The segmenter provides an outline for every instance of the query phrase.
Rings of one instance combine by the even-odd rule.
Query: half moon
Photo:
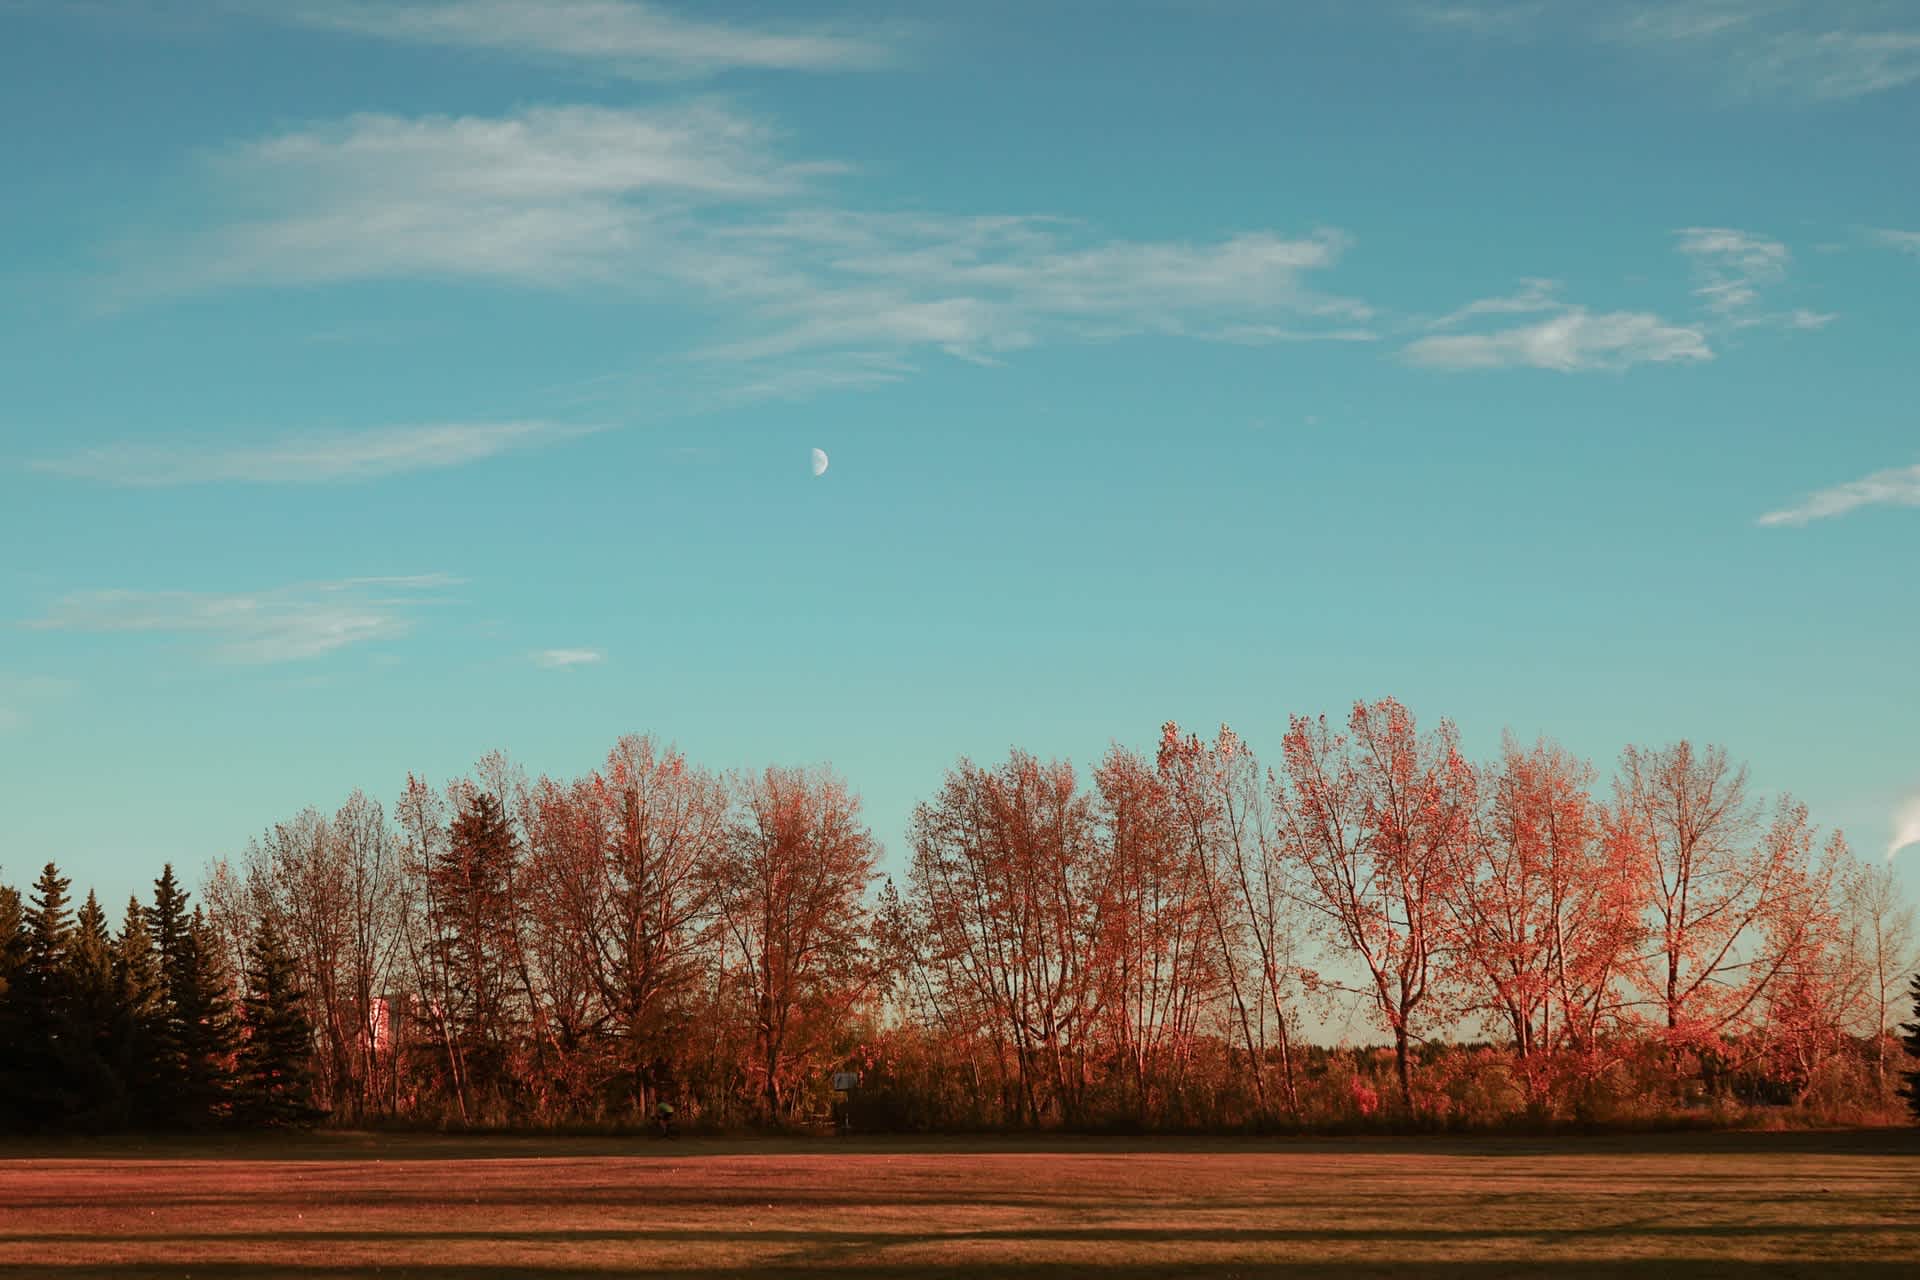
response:
[[[812,475],[816,477],[820,476],[828,470],[829,460],[827,453],[817,447],[810,450],[810,466]]]

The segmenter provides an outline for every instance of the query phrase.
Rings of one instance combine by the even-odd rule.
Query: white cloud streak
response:
[[[707,311],[722,331],[699,348],[709,362],[755,367],[739,384],[766,387],[887,381],[915,350],[987,364],[1042,341],[1100,341],[1148,333],[1246,345],[1311,340],[1370,341],[1366,304],[1310,289],[1309,278],[1334,268],[1351,244],[1337,229],[1289,235],[1258,229],[1195,242],[1102,239],[1069,219],[1030,216],[869,213],[823,205],[815,186],[836,165],[788,162],[773,153],[774,130],[716,102],[669,109],[535,108],[498,118],[361,116],[224,151],[212,171],[233,197],[251,199],[255,215],[219,226],[160,287],[180,289],[401,278],[466,277],[538,288],[594,288],[670,298]]]
[[[1429,27],[1460,30],[1486,36],[1524,34],[1551,9],[1547,0],[1493,0],[1485,3],[1435,3],[1415,4],[1407,10],[1415,20]]]
[[[1897,805],[1892,817],[1893,833],[1886,855],[1889,861],[1903,849],[1920,845],[1920,792],[1916,792]]]
[[[1663,0],[1659,3],[1597,5],[1570,0],[1483,0],[1479,2],[1417,5],[1412,13],[1423,25],[1497,39],[1570,39],[1632,50],[1645,57],[1663,59],[1698,77],[1713,75],[1736,96],[1774,95],[1813,101],[1841,101],[1904,88],[1920,80],[1920,25],[1911,6],[1876,0]]]
[[[210,172],[233,202],[251,202],[255,214],[216,227],[171,273],[144,283],[155,292],[186,292],[204,288],[428,276],[485,278],[541,287],[617,282],[641,286],[677,276],[671,245],[694,209],[752,203],[795,192],[808,179],[836,166],[782,163],[770,153],[771,129],[718,104],[698,102],[669,108],[536,107],[501,117],[363,115],[233,148],[210,158]]]
[[[287,437],[257,445],[199,447],[177,443],[117,443],[33,463],[36,470],[123,487],[165,487],[214,483],[315,484],[363,481],[418,471],[449,468],[589,434],[596,429],[541,422],[481,424],[429,424],[359,432]]]
[[[1837,317],[1803,308],[1777,312],[1764,307],[1764,291],[1785,282],[1792,255],[1783,243],[1758,234],[1733,228],[1693,227],[1677,231],[1679,251],[1692,261],[1699,282],[1693,292],[1707,315],[1698,323],[1671,322],[1652,312],[1625,310],[1596,312],[1562,299],[1558,281],[1529,277],[1511,294],[1473,301],[1426,324],[1434,333],[1411,342],[1401,352],[1406,362],[1447,371],[1527,367],[1569,372],[1620,370],[1644,363],[1693,363],[1716,358],[1708,334],[1765,325],[1796,329],[1820,329]],[[1537,322],[1484,331],[1487,317],[1543,315]]]
[[[755,27],[687,17],[659,5],[628,0],[445,0],[424,3],[417,0],[320,0],[290,3],[270,11],[275,16],[312,27],[398,42],[480,50],[567,62],[640,80],[680,80],[740,70],[839,71],[879,67],[894,61],[889,42],[827,26]]]
[[[1784,282],[1791,256],[1785,244],[1748,232],[1727,228],[1692,227],[1679,230],[1679,251],[1693,260],[1704,281],[1694,292],[1709,310],[1724,317],[1744,317],[1758,305],[1760,289]]]
[[[753,301],[757,335],[708,346],[702,354],[711,360],[752,361],[810,351],[934,349],[957,358],[992,364],[1005,353],[1056,340],[1095,341],[1150,334],[1250,345],[1307,340],[1366,341],[1375,335],[1354,323],[1371,317],[1372,308],[1354,299],[1321,294],[1307,285],[1310,274],[1334,267],[1351,243],[1343,233],[1326,229],[1298,237],[1255,231],[1208,242],[1087,241],[1077,224],[1043,218],[895,216],[810,210],[724,234],[737,253],[767,263],[766,276],[788,282]]]
[[[565,669],[580,666],[597,664],[604,661],[605,655],[602,651],[582,648],[556,648],[537,651],[531,656],[536,666],[548,669]]]
[[[1823,100],[1845,100],[1903,88],[1920,81],[1920,27],[1910,30],[1832,30],[1810,36],[1796,33],[1777,36],[1763,47],[1749,52],[1743,62],[1749,84],[1755,89],[1781,89]]]
[[[1699,283],[1693,292],[1717,323],[1731,329],[1769,326],[1801,330],[1820,329],[1838,317],[1801,307],[1785,311],[1770,310],[1765,304],[1766,292],[1786,284],[1793,255],[1784,243],[1753,232],[1723,227],[1690,227],[1676,232],[1678,250],[1692,261]]]
[[[435,574],[360,578],[296,585],[254,593],[217,594],[181,591],[114,590],[73,593],[58,600],[44,617],[26,624],[34,629],[94,633],[166,633],[198,635],[210,643],[210,656],[220,662],[247,665],[277,664],[318,658],[354,645],[402,637],[410,632],[417,611],[445,599],[440,593],[460,580]]]
[[[1621,311],[1596,313],[1579,306],[1564,306],[1558,313],[1536,323],[1487,333],[1469,334],[1437,334],[1416,340],[1403,350],[1403,358],[1418,366],[1450,371],[1529,367],[1569,373],[1602,370],[1623,370],[1639,363],[1702,362],[1714,358],[1705,334],[1696,327],[1671,324],[1650,313]]]
[[[1565,309],[1568,305],[1557,296],[1560,285],[1558,281],[1544,278],[1529,278],[1521,281],[1521,288],[1514,294],[1473,301],[1435,320],[1431,327],[1438,329],[1453,328],[1471,319],[1484,315],[1531,314]]]
[[[1878,471],[1862,478],[1816,491],[1797,505],[1768,513],[1757,519],[1759,525],[1797,527],[1819,520],[1838,517],[1869,506],[1895,506],[1920,507],[1920,465]]]
[[[1763,0],[1759,5],[1753,0],[1668,0],[1653,7],[1630,8],[1622,12],[1612,30],[1614,38],[1633,43],[1663,44],[1731,36],[1751,28],[1764,8],[1779,8],[1777,0]]]
[[[1881,247],[1920,257],[1920,232],[1892,229],[1875,228],[1869,231],[1868,235],[1871,242]]]

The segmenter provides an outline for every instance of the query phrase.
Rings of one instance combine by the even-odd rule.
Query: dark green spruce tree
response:
[[[23,917],[26,947],[18,985],[34,1009],[46,1015],[63,1014],[70,1010],[73,995],[68,970],[68,954],[74,925],[68,894],[70,879],[60,875],[56,865],[48,862],[34,885]]]
[[[24,955],[10,985],[14,1015],[12,1030],[17,1038],[15,1092],[28,1129],[56,1129],[66,1126],[83,1109],[84,1097],[78,1074],[83,1070],[88,1048],[79,1044],[70,958],[74,925],[68,895],[70,881],[48,862],[32,888],[23,917]]]
[[[158,994],[152,1026],[153,1083],[144,1108],[151,1124],[171,1128],[202,1128],[224,1119],[228,1110],[228,1081],[234,1037],[229,996],[202,912],[186,910],[188,894],[181,889],[169,863],[155,884],[154,903],[145,911],[158,968]]]
[[[125,1122],[125,1084],[111,1066],[111,1034],[114,1021],[113,939],[96,895],[90,891],[75,919],[67,960],[67,982],[70,993],[70,1057],[77,1100],[73,1123],[92,1132],[122,1126]]]
[[[5,1000],[24,962],[26,947],[24,928],[24,904],[17,890],[8,885],[0,884],[0,1000]]]
[[[143,911],[154,964],[152,1005],[145,1051],[144,1089],[138,1108],[143,1126],[166,1128],[180,1124],[187,1108],[185,1066],[181,1024],[174,992],[176,977],[188,961],[190,917],[186,906],[189,895],[180,888],[170,863],[154,883],[153,903]]]
[[[162,985],[146,911],[136,898],[129,899],[121,929],[113,940],[111,1017],[105,1051],[110,1066],[124,1087],[125,1099],[120,1120],[124,1125],[149,1126],[158,1122],[153,1110],[163,1067],[157,1055],[165,1034],[161,1012]]]
[[[452,824],[447,844],[429,873],[441,907],[439,936],[431,941],[449,986],[452,1006],[447,1012],[454,1026],[465,1079],[475,1093],[499,1100],[513,1091],[507,1056],[507,1014],[512,977],[507,941],[512,929],[510,888],[521,848],[502,802],[485,792],[474,794]]]
[[[90,1029],[103,1027],[110,1017],[113,993],[113,943],[105,913],[94,894],[90,892],[76,916],[69,956],[69,975],[76,1017]]]
[[[237,1029],[233,1018],[231,986],[218,961],[218,948],[203,911],[196,908],[189,921],[181,962],[167,978],[179,1035],[183,1066],[183,1107],[178,1120],[187,1127],[198,1128],[221,1123],[230,1117],[233,1056],[237,1043]]]
[[[311,1063],[312,1030],[304,1009],[305,993],[299,989],[294,962],[270,916],[262,920],[248,946],[246,984],[242,1013],[244,1039],[239,1050],[233,1104],[235,1121],[256,1127],[291,1127],[311,1124],[322,1113],[313,1105]]]
[[[19,979],[26,955],[24,904],[18,892],[10,886],[0,885],[0,1132],[18,1131],[26,1127],[28,1116],[24,1091],[27,1082],[25,1056],[27,1038],[17,1000]]]
[[[1902,1024],[1904,1049],[1907,1054],[1916,1060],[1915,1070],[1904,1074],[1905,1086],[1902,1091],[1917,1122],[1920,1122],[1920,972],[1911,978],[1910,993],[1913,1003],[1914,1022]]]

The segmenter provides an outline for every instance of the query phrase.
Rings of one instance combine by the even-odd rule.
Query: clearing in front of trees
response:
[[[1920,1250],[1920,1130],[1837,1133],[1735,1133],[1550,1140],[1153,1141],[1068,1138],[790,1141],[384,1137],[329,1133],[296,1138],[0,1145],[0,1273],[330,1277],[371,1272],[419,1276],[814,1273],[821,1275],[1398,1275],[1600,1275],[1630,1269],[1665,1275],[1909,1275]]]

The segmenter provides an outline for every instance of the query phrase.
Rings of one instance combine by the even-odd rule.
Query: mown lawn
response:
[[[1231,1276],[1545,1275],[1920,1276],[1920,1130],[1547,1140],[1242,1142],[1035,1140],[765,1142],[410,1138],[328,1134],[288,1140],[0,1145],[0,1274],[330,1277],[371,1273],[426,1276],[668,1274]]]

